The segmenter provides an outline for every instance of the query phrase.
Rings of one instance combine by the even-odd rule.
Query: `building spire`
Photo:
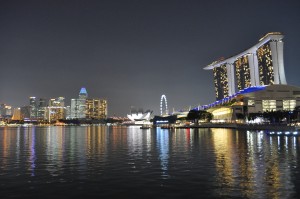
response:
[[[85,87],[82,87],[79,94],[79,99],[87,99],[88,95],[87,91]]]

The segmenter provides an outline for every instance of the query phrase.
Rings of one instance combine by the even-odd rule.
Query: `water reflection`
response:
[[[123,187],[125,191],[130,186],[134,187],[138,185],[151,186],[158,186],[157,190],[164,192],[168,190],[172,193],[198,193],[208,197],[225,198],[297,198],[297,189],[300,185],[299,166],[299,137],[289,136],[271,136],[261,131],[242,131],[226,129],[177,129],[173,130],[161,129],[142,130],[137,127],[108,127],[102,126],[80,127],[52,127],[0,128],[0,174],[1,180],[0,191],[9,190],[16,186],[17,181],[20,185],[37,186],[42,183],[50,183],[54,187],[58,183],[70,183],[70,186],[77,182],[77,186],[82,188],[83,184],[96,190],[105,187]]]
[[[263,132],[254,132],[246,131],[246,138],[244,138],[245,132],[237,132],[233,130],[221,129],[212,129],[213,142],[216,156],[217,182],[219,182],[220,190],[217,191],[222,197],[226,197],[235,195],[237,190],[240,190],[243,197],[252,198],[260,197],[261,198],[280,198],[293,196],[294,192],[293,193],[294,186],[292,182],[291,166],[295,164],[297,153],[297,138],[293,137],[269,137]]]
[[[158,150],[161,167],[163,174],[162,176],[164,177],[168,177],[168,170],[169,152],[169,131],[170,130],[166,129],[157,128],[156,133],[157,150]]]

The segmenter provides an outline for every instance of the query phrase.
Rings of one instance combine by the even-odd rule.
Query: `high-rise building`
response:
[[[30,99],[29,107],[30,105],[30,119],[37,119],[37,104],[36,97],[30,97],[29,101]]]
[[[71,99],[71,109],[70,118],[73,119],[85,119],[86,117],[86,100],[88,96],[86,89],[84,87],[80,90],[79,94],[79,98],[77,99]]]
[[[262,37],[257,44],[243,52],[234,56],[216,61],[204,68],[207,70],[213,70],[216,96],[216,100],[220,100],[226,97],[231,96],[244,89],[251,87],[279,84],[287,84],[284,71],[283,52],[283,35],[279,32],[271,32]]]
[[[31,106],[24,106],[22,107],[21,108],[21,119],[27,120],[25,119],[30,119],[30,114]]]
[[[71,106],[69,107],[68,112],[67,118],[70,119],[106,119],[107,117],[107,100],[103,99],[96,98],[92,98],[88,99],[88,94],[86,88],[82,87],[80,90],[78,99],[71,99]]]
[[[14,108],[12,119],[13,120],[22,120],[23,119],[21,113],[21,109],[19,106],[18,108]]]
[[[40,98],[38,102],[37,111],[37,119],[41,120],[45,120],[47,119],[46,112],[47,108],[46,99],[42,98]]]
[[[213,68],[214,77],[214,81],[216,96],[217,99],[221,99],[228,96],[229,92],[228,87],[228,79],[226,70],[226,66],[225,64],[219,67]]]
[[[86,88],[82,87],[79,94],[79,99],[87,99],[88,97],[87,91]]]
[[[86,118],[97,119],[106,119],[107,117],[107,100],[101,99],[87,99],[86,102]]]
[[[65,101],[64,103],[65,98],[63,97],[59,97],[57,98],[53,98],[49,100],[49,106],[47,108],[47,115],[49,122],[54,121],[61,119],[65,119],[66,118],[65,115],[66,114],[65,107]]]
[[[12,110],[12,106],[5,104],[0,104],[0,118],[11,118],[13,113]]]

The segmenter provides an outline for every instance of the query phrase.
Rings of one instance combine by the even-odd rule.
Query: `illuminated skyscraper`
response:
[[[228,79],[226,70],[226,66],[225,64],[219,67],[213,68],[214,78],[214,83],[215,87],[216,97],[218,100],[228,96],[229,93],[228,88]]]
[[[107,117],[107,100],[101,99],[87,99],[86,102],[86,118],[97,119],[106,119]]]
[[[273,32],[267,34],[259,40],[257,44],[245,51],[239,54],[229,58],[216,61],[204,68],[207,70],[213,70],[217,101],[225,97],[233,95],[239,91],[254,86],[258,86],[278,84],[287,84],[284,71],[283,52],[283,35],[278,32]]]
[[[82,119],[86,118],[86,100],[88,96],[86,89],[84,87],[80,89],[79,95],[79,99],[71,99],[71,109],[70,118],[75,119]]]
[[[25,106],[21,107],[21,118],[24,119],[29,119],[30,118],[30,114],[31,106]]]
[[[46,99],[42,98],[40,98],[38,102],[37,111],[37,117],[39,120],[43,120],[47,119],[46,114],[47,105],[46,103]]]
[[[48,119],[49,121],[53,121],[61,119],[65,119],[65,106],[64,97],[60,97],[56,98],[53,98],[49,100],[48,113],[47,112]]]
[[[87,91],[86,88],[82,87],[79,94],[79,99],[87,99],[88,97]]]
[[[12,119],[13,120],[22,120],[23,119],[21,113],[21,108],[20,107],[18,108],[14,108]]]
[[[11,118],[13,114],[12,110],[12,106],[5,104],[0,104],[0,117],[5,118]]]
[[[37,119],[37,111],[38,109],[37,104],[36,97],[30,97],[30,104],[29,102],[30,110],[30,119]]]

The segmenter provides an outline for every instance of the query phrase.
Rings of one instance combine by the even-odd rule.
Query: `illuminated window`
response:
[[[267,43],[258,48],[257,53],[258,62],[259,68],[259,76],[260,84],[263,85],[269,85],[274,84],[274,74],[272,60],[272,55],[270,45],[271,44]]]
[[[245,56],[238,58],[234,63],[236,71],[237,84],[238,90],[243,90],[241,89],[247,88],[251,86],[250,72],[250,68],[248,62],[248,56]]]
[[[248,100],[248,106],[254,106],[255,105],[255,101],[253,100]]]
[[[225,64],[218,67],[217,67],[213,69],[214,77],[215,90],[216,94],[216,99],[219,100],[224,98],[228,96],[229,94],[228,82],[227,71],[226,65]]]
[[[295,109],[296,105],[296,100],[283,100],[283,110],[293,111]]]
[[[276,111],[276,100],[262,100],[262,102],[263,112],[270,111]]]

